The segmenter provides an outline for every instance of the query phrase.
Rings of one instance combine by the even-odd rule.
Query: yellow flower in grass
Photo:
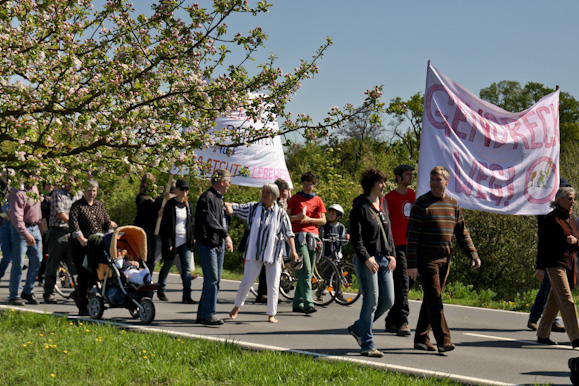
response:
[[[50,375],[53,379],[55,376],[55,374],[50,374]]]
[[[68,353],[67,350],[64,350],[63,353],[66,354]]]
[[[27,347],[27,345],[25,344],[23,344],[23,347]]]
[[[148,357],[147,356],[143,356],[143,359],[148,359]]]
[[[144,353],[148,352],[146,350],[142,350],[143,354]]]

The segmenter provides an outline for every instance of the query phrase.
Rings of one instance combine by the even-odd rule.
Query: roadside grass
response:
[[[126,330],[110,325],[67,320],[63,317],[8,310],[0,313],[0,358],[0,383],[7,385],[162,385],[302,385],[306,384],[329,385],[385,384],[392,385],[461,385],[446,379],[428,378],[375,369],[338,361],[330,362],[296,354],[244,350],[236,345],[172,337],[161,333],[145,333]]]

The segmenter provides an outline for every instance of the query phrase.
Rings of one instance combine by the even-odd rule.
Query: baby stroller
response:
[[[133,318],[140,318],[143,324],[149,324],[155,319],[155,307],[152,301],[154,291],[158,289],[159,284],[150,284],[150,279],[144,284],[137,284],[129,281],[125,275],[116,265],[117,256],[126,251],[126,259],[133,261],[138,261],[140,269],[145,268],[144,260],[147,255],[147,236],[143,228],[132,226],[121,226],[111,233],[90,236],[88,241],[87,254],[88,265],[94,267],[98,278],[97,286],[90,291],[88,308],[89,314],[93,319],[101,319],[106,308],[126,308]]]

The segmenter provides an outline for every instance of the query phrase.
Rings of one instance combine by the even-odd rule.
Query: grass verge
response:
[[[247,351],[233,344],[224,344],[200,340],[181,339],[162,334],[133,332],[109,325],[87,323],[44,314],[26,313],[10,310],[0,313],[0,358],[0,383],[7,385],[180,385],[269,385],[273,384],[294,385],[314,384],[319,385],[355,385],[359,384],[418,385],[460,385],[448,380],[410,376],[398,373],[373,369],[350,363],[321,361],[306,356],[276,352]]]

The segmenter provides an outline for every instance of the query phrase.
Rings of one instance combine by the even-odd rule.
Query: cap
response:
[[[176,182],[176,188],[181,190],[185,189],[189,189],[189,185],[187,181],[183,179],[178,179]]]
[[[572,186],[566,178],[561,177],[560,180],[559,184],[559,188],[564,187],[572,187]]]
[[[401,175],[406,171],[410,170],[414,171],[416,169],[410,165],[406,164],[401,164],[394,169],[394,174],[397,175]]]

